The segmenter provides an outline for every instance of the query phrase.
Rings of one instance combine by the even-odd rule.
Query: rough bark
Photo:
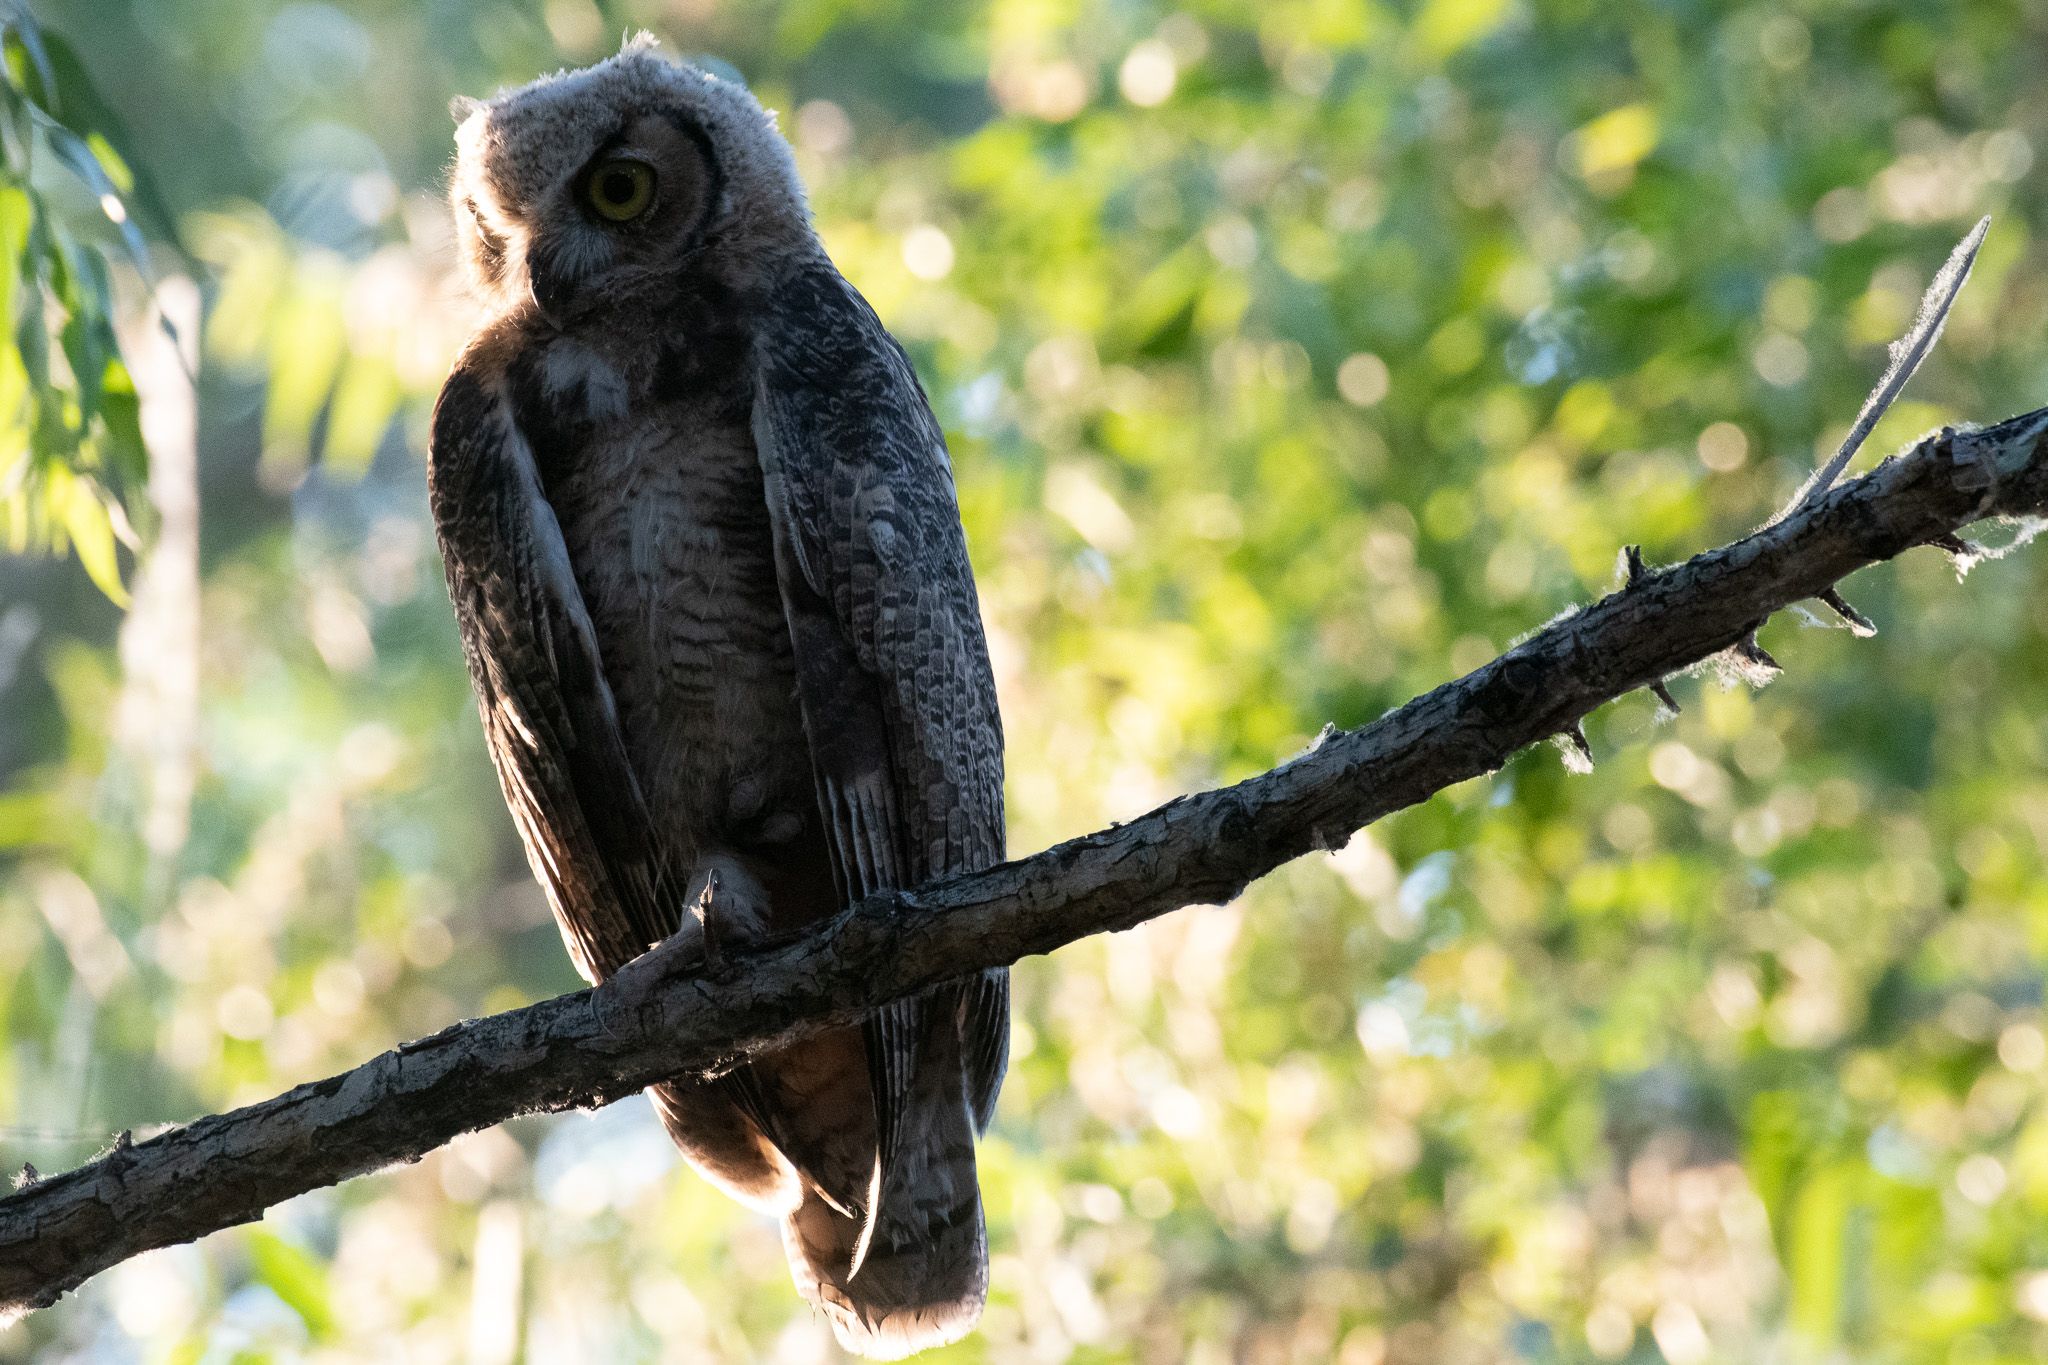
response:
[[[1769,668],[1753,632],[1777,609],[1816,596],[1852,613],[1831,589],[1845,574],[1923,544],[1963,552],[1955,532],[1984,516],[2037,516],[2048,510],[2048,408],[1980,431],[1944,431],[1742,540],[1665,569],[1644,569],[1632,554],[1630,582],[1598,603],[1554,621],[1492,662],[1352,732],[1328,732],[1311,750],[1254,779],[1173,801],[1136,820],[1001,866],[906,893],[871,897],[804,938],[742,955],[707,956],[694,924],[601,986],[448,1028],[329,1079],[111,1151],[75,1170],[35,1180],[0,1203],[0,1317],[42,1306],[124,1258],[258,1218],[267,1207],[312,1189],[421,1156],[461,1134],[524,1113],[601,1105],[683,1072],[714,1071],[751,1052],[942,981],[1153,918],[1189,903],[1222,903],[1287,860],[1343,843],[1353,831],[1455,783],[1496,769],[1521,748],[1554,735],[1576,736],[1579,719],[1599,705],[1727,651]]]

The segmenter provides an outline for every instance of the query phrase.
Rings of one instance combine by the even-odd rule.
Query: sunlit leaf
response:
[[[34,74],[37,94],[48,99],[56,84],[43,30],[23,0],[9,0],[0,12],[0,23],[10,47],[18,46],[26,59],[27,71]],[[21,78],[28,72],[15,71],[16,83],[25,86],[29,83]]]
[[[1658,119],[1654,108],[1643,104],[1632,104],[1611,110],[1581,127],[1575,134],[1577,167],[1581,175],[1590,179],[1632,168],[1654,150],[1658,137]]]
[[[126,487],[138,487],[147,479],[148,459],[140,424],[140,400],[126,367],[117,359],[109,359],[103,376],[100,415],[104,428],[103,447],[120,482]]]
[[[316,420],[329,399],[346,352],[339,298],[328,280],[307,279],[296,293],[286,298],[270,324],[267,352],[270,380],[264,408],[264,461],[274,469],[285,472],[304,465]]]
[[[270,1289],[301,1318],[315,1342],[331,1335],[334,1319],[325,1266],[298,1246],[259,1226],[245,1233],[245,1242],[257,1281]]]
[[[91,579],[109,599],[124,608],[130,599],[121,578],[116,535],[106,502],[94,483],[82,477],[59,475],[53,478],[49,497],[61,508],[61,519],[71,547]]]
[[[1436,59],[1445,58],[1483,37],[1500,23],[1509,11],[1510,0],[1426,0],[1413,22],[1412,33],[1417,46],[1426,56]]]
[[[48,838],[53,803],[42,792],[26,791],[0,793],[0,848],[18,851],[38,846]]]
[[[52,151],[91,191],[114,226],[131,260],[146,278],[152,273],[147,246],[138,228],[126,212],[118,187],[83,138],[47,116],[38,115],[38,121]]]
[[[323,459],[340,473],[356,476],[366,469],[398,411],[403,392],[397,375],[389,363],[377,357],[351,357],[342,367],[332,395],[324,434]]]

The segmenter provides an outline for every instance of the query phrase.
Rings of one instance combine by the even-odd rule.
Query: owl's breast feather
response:
[[[645,393],[620,413],[578,423],[548,464],[548,486],[617,704],[628,753],[655,821],[673,838],[672,856],[689,865],[716,850],[744,852],[792,829],[816,831],[815,796],[795,686],[794,658],[773,560],[772,537],[751,430],[712,396],[665,401]],[[603,387],[603,365],[575,353],[548,368],[579,375],[575,393]]]

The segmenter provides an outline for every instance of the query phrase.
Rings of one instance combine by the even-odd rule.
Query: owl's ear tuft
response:
[[[485,107],[484,101],[465,95],[457,95],[450,100],[449,111],[457,126],[464,123],[473,115]]]

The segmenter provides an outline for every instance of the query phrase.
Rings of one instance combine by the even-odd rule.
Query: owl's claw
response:
[[[690,915],[702,928],[707,964],[716,966],[728,950],[743,952],[765,943],[769,936],[771,904],[765,885],[734,857],[723,855],[705,858],[692,878],[687,902]]]
[[[691,907],[691,913],[698,923],[702,938],[704,959],[707,968],[716,968],[722,959],[713,925],[711,909],[718,896],[720,882],[717,869],[708,869],[702,886]]]

